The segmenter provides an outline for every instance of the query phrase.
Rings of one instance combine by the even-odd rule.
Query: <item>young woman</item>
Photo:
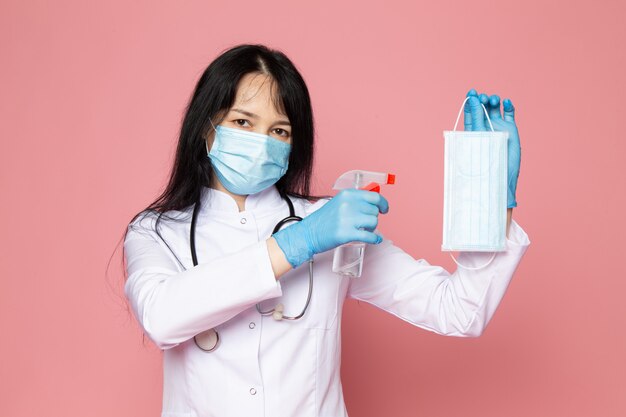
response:
[[[173,168],[166,190],[157,200],[131,220],[124,241],[127,275],[125,293],[141,326],[154,343],[164,351],[163,417],[255,416],[346,416],[340,377],[340,337],[342,304],[347,297],[370,303],[424,329],[448,336],[480,336],[494,313],[529,243],[526,233],[511,219],[519,166],[519,142],[510,101],[504,101],[504,118],[499,116],[497,127],[509,129],[516,152],[509,152],[509,218],[505,252],[500,252],[487,267],[474,270],[460,268],[452,274],[440,267],[413,258],[375,232],[379,213],[387,213],[388,203],[380,193],[346,189],[330,199],[314,199],[309,193],[313,154],[313,116],[307,88],[299,72],[285,55],[260,45],[241,45],[224,52],[208,66],[197,84],[184,118]],[[363,275],[355,280],[332,272],[332,248],[354,241],[370,243],[365,255]],[[495,119],[500,115],[499,97],[480,95],[471,90],[465,128],[484,130],[481,100]],[[462,263],[471,266],[483,265],[490,254],[460,253]]]

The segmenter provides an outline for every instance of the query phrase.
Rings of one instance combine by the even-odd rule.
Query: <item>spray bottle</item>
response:
[[[393,174],[356,170],[352,170],[341,175],[334,184],[333,189],[340,190],[351,188],[377,192],[380,192],[380,184],[395,184],[395,175]],[[366,244],[362,242],[351,242],[335,248],[332,271],[337,273],[355,278],[361,276],[362,270],[363,258]]]

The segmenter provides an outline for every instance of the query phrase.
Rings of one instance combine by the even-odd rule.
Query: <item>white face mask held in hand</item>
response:
[[[495,258],[496,252],[505,250],[507,211],[507,148],[508,132],[494,131],[485,107],[481,103],[492,131],[456,131],[463,107],[469,98],[468,96],[461,107],[453,131],[444,131],[445,149],[443,242],[442,251],[474,251],[481,252],[494,251],[493,256],[485,265],[475,268],[463,266],[451,255],[455,262],[460,266],[467,269],[479,269],[485,267]]]

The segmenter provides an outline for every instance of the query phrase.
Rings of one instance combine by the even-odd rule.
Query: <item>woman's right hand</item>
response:
[[[387,200],[379,193],[368,191],[351,189],[341,191],[327,203],[319,209],[299,222],[285,228],[272,235],[294,269],[317,254],[329,250],[346,243],[354,241],[377,244],[383,239],[373,231],[377,228],[379,213],[387,213],[389,208]]]

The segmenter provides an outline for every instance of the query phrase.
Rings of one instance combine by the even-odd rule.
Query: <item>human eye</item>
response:
[[[281,137],[285,138],[289,138],[290,136],[290,132],[284,129],[279,128],[275,128],[277,129],[274,129],[275,134],[276,134]]]
[[[243,127],[250,127],[249,121],[245,119],[236,119],[233,121],[236,126]]]

